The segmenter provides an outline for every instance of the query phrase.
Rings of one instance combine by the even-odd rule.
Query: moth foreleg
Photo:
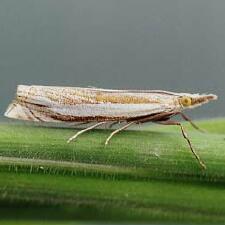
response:
[[[105,120],[104,122],[100,122],[84,129],[76,133],[75,135],[68,139],[67,143],[69,143],[73,140],[74,140],[80,135],[85,132],[95,128],[103,124],[107,123]]]
[[[206,165],[204,163],[200,158],[196,152],[195,151],[187,134],[185,131],[185,130],[181,123],[176,121],[169,120],[167,121],[161,121],[157,122],[157,123],[165,125],[176,125],[180,127],[181,131],[183,136],[187,142],[189,146],[191,151],[197,160],[201,167],[201,168],[206,169]]]
[[[105,142],[105,145],[107,145],[112,137],[119,132],[127,128],[133,124],[137,122],[135,121],[131,121],[133,122],[130,122],[120,128],[119,128],[111,133],[108,137]]]
[[[192,126],[193,127],[197,130],[204,133],[205,131],[196,125],[188,116],[181,112],[177,113],[182,116],[181,117],[184,119],[184,120],[189,122]]]

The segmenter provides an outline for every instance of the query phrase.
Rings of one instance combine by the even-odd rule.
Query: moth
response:
[[[105,141],[106,146],[113,136],[119,132],[135,124],[150,122],[167,125],[176,125],[180,127],[182,135],[186,140],[191,151],[201,167],[205,169],[206,167],[204,163],[200,158],[194,149],[181,123],[170,118],[176,115],[180,115],[184,120],[189,121],[194,128],[199,129],[182,111],[188,108],[193,108],[217,99],[217,96],[212,94],[201,94],[178,93],[159,90],[116,90],[93,88],[69,87],[39,86],[33,86],[19,85],[17,89],[16,99],[10,104],[5,114],[6,117],[23,120],[49,122],[63,122],[68,124],[81,123],[86,123],[91,125],[81,130],[69,139],[68,142],[74,140],[81,134],[85,132],[107,123],[111,125],[125,123],[119,128],[113,131]]]

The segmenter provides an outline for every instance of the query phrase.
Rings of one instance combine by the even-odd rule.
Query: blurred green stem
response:
[[[39,219],[44,218],[69,220],[73,219],[108,220],[115,221],[119,220],[161,222],[220,223],[225,222],[225,192],[224,188],[225,178],[225,119],[216,120],[202,121],[197,124],[209,132],[205,134],[195,131],[185,124],[196,151],[207,165],[207,171],[202,171],[190,151],[180,132],[176,127],[160,126],[145,126],[140,130],[132,130],[121,132],[112,139],[108,147],[104,148],[104,141],[111,131],[107,130],[96,130],[82,135],[74,142],[67,144],[66,140],[76,132],[72,129],[49,128],[23,124],[0,123],[0,204],[5,207],[0,212],[1,219],[14,218],[15,214],[21,219]],[[14,209],[19,205],[21,209]],[[57,214],[51,212],[56,210]],[[29,205],[29,209],[24,209]],[[42,213],[37,214],[37,210]]]

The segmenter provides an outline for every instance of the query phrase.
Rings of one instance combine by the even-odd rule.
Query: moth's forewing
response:
[[[58,120],[51,117],[49,113],[46,111],[40,110],[40,108],[39,107],[32,104],[22,104],[24,103],[14,101],[14,102],[9,105],[4,115],[9,118],[17,119],[21,120],[34,121],[40,122],[38,121],[53,122],[58,122]]]
[[[125,120],[128,118],[137,117],[159,113],[175,111],[178,107],[176,99],[177,98],[176,94],[171,92],[155,91],[142,92],[138,91],[124,91],[110,90],[86,88],[57,87],[35,86],[24,86],[22,85],[18,87],[16,100],[5,115],[12,118],[37,121],[39,120],[48,122],[57,121],[74,121],[99,120],[97,121],[106,120]]]

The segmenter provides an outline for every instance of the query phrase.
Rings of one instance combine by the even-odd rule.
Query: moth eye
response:
[[[190,97],[184,96],[182,98],[181,96],[180,103],[184,106],[191,106],[192,105],[192,101]]]

